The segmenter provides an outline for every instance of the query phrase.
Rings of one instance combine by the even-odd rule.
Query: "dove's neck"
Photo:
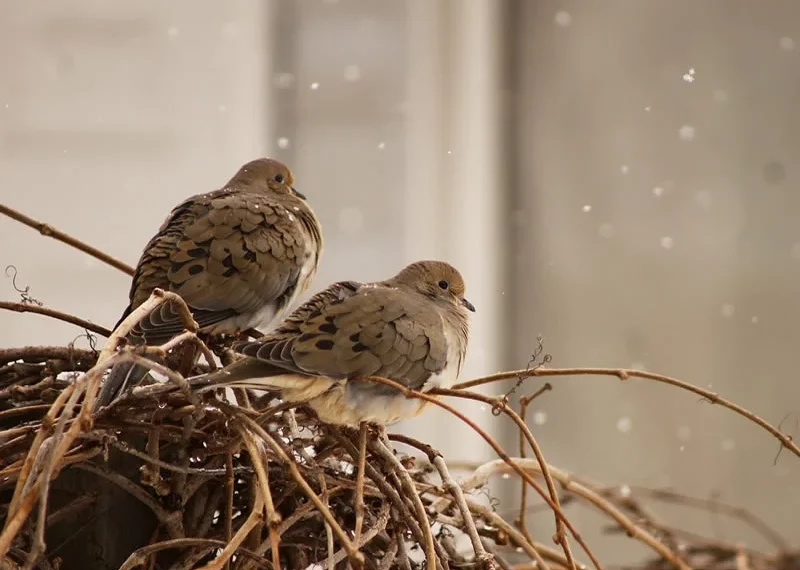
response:
[[[442,317],[448,330],[448,341],[453,344],[454,351],[458,356],[458,368],[457,374],[460,372],[467,349],[469,332],[469,326],[468,315],[465,309],[461,309],[461,307],[455,307],[449,310],[443,311]]]

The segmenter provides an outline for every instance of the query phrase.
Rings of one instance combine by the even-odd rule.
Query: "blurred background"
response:
[[[338,279],[382,280],[413,259],[442,257],[460,267],[477,310],[465,378],[526,366],[541,334],[554,367],[591,366],[634,367],[665,373],[717,391],[800,438],[800,385],[796,370],[800,337],[800,244],[797,158],[800,145],[800,3],[790,0],[275,0],[102,2],[98,0],[0,1],[0,195],[2,203],[49,223],[131,264],[172,207],[191,194],[218,188],[247,160],[269,154],[289,163],[324,226],[326,247],[315,291]],[[797,544],[800,521],[800,462],[754,424],[682,391],[643,381],[586,376],[552,379],[554,389],[533,404],[531,425],[549,461],[563,469],[621,488],[668,488],[745,507]],[[111,327],[127,303],[128,276],[6,218],[0,218],[0,266],[15,265],[18,283],[47,305]],[[488,447],[453,419],[432,411],[403,428],[433,442],[453,461],[479,462],[493,457]],[[0,346],[70,342],[82,331],[35,315],[0,314]],[[712,538],[768,547],[753,530],[714,513],[664,508],[666,518]],[[595,551],[611,563],[637,560],[646,552],[625,537],[603,535],[591,510],[571,508],[569,514]],[[455,403],[515,450],[515,432],[484,407]],[[504,480],[492,490],[511,517],[518,483]],[[549,541],[553,517],[535,518],[534,533]],[[3,277],[0,298],[18,300],[10,280]],[[533,379],[517,392],[529,393],[544,383]]]

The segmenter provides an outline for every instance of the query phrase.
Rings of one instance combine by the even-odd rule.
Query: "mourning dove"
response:
[[[191,197],[173,209],[159,231],[147,244],[137,265],[130,290],[130,301],[121,318],[120,322],[147,299],[155,288],[176,292],[185,300],[201,330],[210,334],[233,333],[271,324],[308,287],[316,272],[323,244],[319,222],[303,196],[293,188],[294,177],[288,167],[275,160],[263,158],[246,163],[222,189]],[[129,338],[133,343],[161,344],[183,331],[185,325],[171,303],[164,303],[131,331]],[[143,367],[122,363],[113,368],[100,393],[98,406],[108,405],[126,386],[136,384],[147,373]]]
[[[395,388],[382,384],[357,379],[371,376],[391,379],[411,389],[426,391],[435,387],[448,388],[454,383],[462,367],[468,343],[468,311],[475,311],[474,306],[464,298],[465,286],[461,275],[454,267],[442,261],[420,261],[409,265],[392,278],[375,283],[339,282],[317,294],[289,315],[277,329],[258,340],[235,342],[232,348],[246,357],[216,372],[191,379],[196,391],[227,386],[280,390],[284,401],[306,404],[315,411],[322,422],[354,426],[364,422],[386,424],[417,415],[428,404],[424,400],[406,397]]]

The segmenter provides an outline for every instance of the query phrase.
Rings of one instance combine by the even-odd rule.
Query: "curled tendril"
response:
[[[77,336],[67,345],[74,349],[76,342],[80,339],[86,339],[90,350],[97,356],[98,355],[97,346],[97,337],[88,330],[84,328],[84,333]]]
[[[528,376],[530,371],[544,366],[552,361],[552,355],[548,353],[544,353],[544,343],[542,335],[537,335],[537,345],[530,357],[524,372],[519,374],[515,383],[504,395],[505,400],[508,401],[509,397],[514,394]]]
[[[43,303],[29,294],[30,286],[27,286],[23,289],[17,285],[17,279],[18,271],[15,265],[8,265],[5,269],[6,278],[7,277],[11,278],[12,282],[12,287],[20,294],[22,303],[34,304],[39,306],[43,306]]]

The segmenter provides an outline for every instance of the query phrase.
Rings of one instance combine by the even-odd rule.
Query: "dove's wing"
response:
[[[336,379],[375,376],[389,378],[415,389],[421,388],[431,376],[442,372],[447,365],[448,347],[443,321],[439,313],[429,305],[425,297],[410,291],[378,285],[361,285],[351,282],[341,282],[333,285],[311,299],[288,317],[281,327],[259,340],[234,343],[235,350],[282,371]]]
[[[242,316],[245,323],[249,316],[267,322],[279,314],[307,287],[315,273],[322,245],[321,232],[313,213],[297,198],[287,196],[285,205],[272,196],[228,189],[192,197],[174,209],[157,234],[147,245],[136,269],[131,290],[131,304],[122,318],[145,300],[156,286],[177,293],[185,300],[202,329]],[[143,338],[148,344],[161,344],[184,329],[179,316],[171,304],[163,304],[138,326],[131,336]]]

